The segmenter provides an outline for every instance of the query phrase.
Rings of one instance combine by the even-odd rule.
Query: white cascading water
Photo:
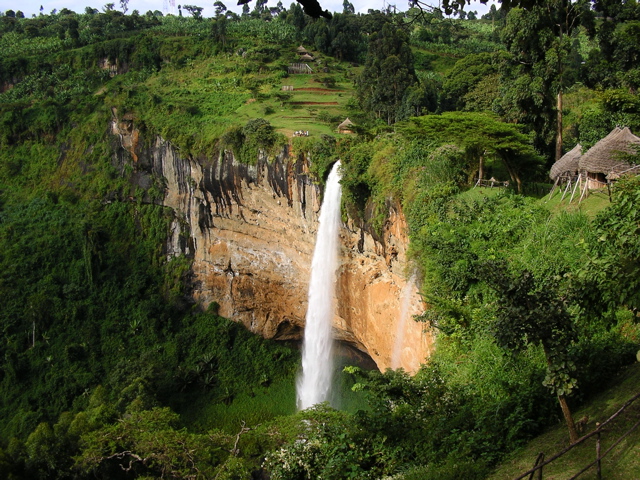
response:
[[[400,367],[402,351],[404,344],[404,339],[406,326],[409,314],[410,301],[415,287],[416,277],[415,272],[409,279],[402,291],[402,300],[401,309],[396,331],[396,335],[393,353],[392,352],[391,368],[396,369]]]
[[[331,388],[333,368],[332,349],[332,320],[334,315],[336,275],[339,256],[339,243],[341,191],[339,167],[339,160],[333,167],[327,181],[323,202],[321,207],[317,237],[312,261],[304,337],[302,352],[302,371],[297,383],[297,406],[301,410],[328,400]]]

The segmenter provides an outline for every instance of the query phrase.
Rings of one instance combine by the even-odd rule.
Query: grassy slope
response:
[[[556,191],[551,197],[547,194],[539,199],[540,204],[549,209],[554,214],[558,214],[564,211],[569,212],[582,212],[592,218],[599,212],[611,204],[606,191],[593,191],[580,203],[576,197],[569,203],[569,194],[561,201],[562,192]],[[482,187],[473,188],[461,194],[462,197],[471,200],[478,200],[486,196],[492,196],[498,194],[502,189],[499,187],[494,188]]]
[[[245,120],[260,117],[267,119],[277,130],[290,138],[295,130],[306,130],[312,135],[329,134],[336,135],[336,129],[338,125],[348,114],[347,102],[355,95],[354,86],[343,78],[339,79],[334,88],[326,88],[319,82],[320,74],[311,75],[291,75],[275,84],[262,86],[260,98],[248,102],[237,110],[238,118]],[[282,101],[273,96],[281,91],[282,86],[294,86],[289,99]],[[322,112],[341,120],[332,123],[321,122],[317,116]]]
[[[330,66],[331,74],[293,75],[282,78],[276,64],[266,64],[263,69],[264,73],[240,74],[235,72],[250,67],[251,62],[237,55],[221,55],[191,60],[186,68],[166,68],[133,87],[124,87],[125,96],[119,101],[126,105],[131,89],[138,102],[134,108],[143,121],[154,126],[164,136],[183,146],[191,144],[198,150],[210,148],[221,135],[233,125],[243,125],[251,119],[265,118],[281,133],[290,138],[295,130],[308,130],[311,136],[323,134],[336,134],[337,125],[348,116],[348,103],[355,94],[354,83],[348,79],[355,75],[348,63],[335,63]],[[284,85],[291,85],[295,88],[285,100],[277,97]],[[327,89],[321,82],[327,75],[335,79],[335,86]],[[247,86],[252,83],[259,85],[255,99]],[[331,121],[322,121],[318,117],[323,111]],[[282,48],[284,54],[290,49]]]
[[[615,385],[605,391],[574,413],[576,419],[589,418],[582,433],[587,433],[593,430],[598,422],[603,422],[618,410],[625,402],[638,393],[640,384],[640,363],[636,363],[623,371],[615,381]],[[568,435],[565,425],[559,423],[511,455],[511,459],[499,466],[488,479],[493,480],[514,478],[531,469],[537,456],[543,451],[547,459],[568,446]],[[640,429],[637,429],[625,439],[602,461],[602,478],[627,480],[640,478]],[[556,479],[567,479],[595,460],[595,436],[544,468],[544,478],[549,480]],[[608,428],[602,436],[601,452],[605,452],[616,440],[640,420],[640,399],[638,399]],[[579,477],[586,480],[596,478],[595,468]]]

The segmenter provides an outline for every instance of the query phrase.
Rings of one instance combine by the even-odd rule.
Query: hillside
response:
[[[637,399],[618,417],[606,429],[601,437],[601,452],[612,451],[602,460],[601,471],[603,477],[615,479],[629,479],[637,477],[640,468],[638,453],[640,442],[640,435],[637,428],[637,424],[640,413],[640,408]],[[635,364],[625,369],[616,377],[612,386],[595,397],[576,411],[576,417],[585,420],[581,433],[586,435],[614,414],[638,393],[637,387],[640,380],[640,364]],[[562,426],[557,426],[530,442],[524,447],[511,454],[512,459],[500,466],[487,478],[493,480],[517,477],[532,468],[539,453],[543,451],[548,459],[566,448],[566,435]],[[596,439],[593,437],[542,469],[546,478],[570,478],[595,460]],[[584,478],[596,478],[596,467],[585,473]],[[632,432],[623,438],[615,447],[614,443],[628,432]]]
[[[500,479],[528,469],[538,448],[550,454],[577,434],[571,422],[588,413],[590,424],[633,393],[640,336],[639,176],[606,179],[607,172],[592,172],[607,188],[594,189],[581,201],[550,197],[549,166],[578,142],[588,149],[619,124],[640,132],[637,61],[639,11],[629,3],[596,4],[578,13],[566,7],[495,10],[483,19],[445,17],[440,10],[354,14],[349,2],[331,19],[308,17],[299,5],[267,7],[259,2],[242,16],[220,10],[215,18],[176,16],[105,9],[75,13],[68,10],[27,18],[10,9],[0,16],[0,333],[0,476],[10,479],[158,478],[279,479]],[[300,367],[299,344],[305,324],[309,271],[326,177],[337,160],[341,160],[341,240],[333,333],[341,346],[332,398],[307,410],[295,413],[295,380]],[[636,434],[606,466],[635,475]],[[631,147],[618,160],[633,165],[640,162]],[[575,20],[559,31],[550,13]],[[496,188],[476,187],[477,176],[500,183]],[[613,390],[602,391],[621,374],[627,380]],[[337,129],[347,117],[354,123],[346,132]]]

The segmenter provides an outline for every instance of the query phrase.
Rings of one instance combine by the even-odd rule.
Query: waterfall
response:
[[[401,356],[404,345],[404,339],[407,321],[409,314],[410,302],[415,285],[416,279],[416,274],[414,273],[408,280],[402,291],[402,301],[401,308],[396,329],[396,334],[393,352],[391,362],[391,368],[396,369],[400,367]]]
[[[336,270],[338,266],[341,192],[339,166],[339,160],[334,166],[328,178],[319,219],[319,225],[312,262],[308,298],[308,306],[302,353],[302,371],[297,383],[297,407],[302,410],[328,400],[331,386],[333,369],[332,352],[332,320],[334,315],[335,299]]]

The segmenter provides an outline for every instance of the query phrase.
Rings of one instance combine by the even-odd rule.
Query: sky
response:
[[[66,8],[77,13],[83,13],[87,6],[101,10],[106,3],[114,3],[117,10],[119,6],[119,0],[0,0],[0,12],[9,9],[20,10],[28,17],[39,14],[42,5],[44,13],[49,13],[54,9],[60,10]],[[204,7],[203,14],[206,17],[214,16],[213,0],[129,0],[128,7],[128,14],[137,9],[141,15],[150,10],[168,11],[170,13],[177,13],[177,5],[181,4],[194,5]],[[399,10],[405,10],[408,4],[407,0],[350,0],[357,12],[366,13],[369,9],[382,10],[390,4],[397,6]],[[319,0],[322,7],[332,12],[343,12],[343,0]],[[480,16],[487,12],[490,4],[482,5],[478,0],[472,0],[470,5],[466,7],[465,11],[477,11]],[[223,4],[229,9],[240,14],[242,7],[236,5],[237,0],[222,0]],[[293,0],[282,0],[283,4],[287,9]],[[278,0],[269,0],[267,6],[275,6]],[[433,5],[438,5],[437,0],[433,0]],[[248,5],[253,8],[253,1]]]

